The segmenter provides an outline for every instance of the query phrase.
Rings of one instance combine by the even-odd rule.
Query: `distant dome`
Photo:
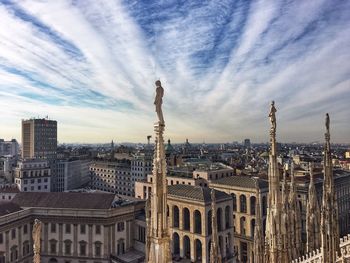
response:
[[[165,151],[166,153],[170,153],[174,152],[174,148],[171,144],[170,138],[169,140],[168,138],[168,142],[166,146],[165,147]]]

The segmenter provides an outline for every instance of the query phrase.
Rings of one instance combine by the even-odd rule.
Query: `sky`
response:
[[[275,101],[277,112],[277,140],[285,142],[300,142],[323,141],[325,129],[324,124],[325,113],[329,111],[331,122],[331,141],[350,143],[350,1],[340,0],[281,1],[214,0],[210,1],[140,0],[20,0],[16,1],[0,0],[0,138],[21,140],[21,120],[36,117],[48,117],[58,121],[58,139],[60,143],[85,142],[146,142],[146,136],[153,134],[153,123],[157,120],[153,103],[155,92],[155,80],[160,79],[165,91],[163,106],[165,122],[165,138],[177,142],[183,142],[188,138],[190,142],[233,142],[249,138],[254,142],[267,142],[269,134],[269,121],[268,116],[271,99]]]

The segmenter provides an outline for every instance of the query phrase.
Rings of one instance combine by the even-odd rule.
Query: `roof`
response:
[[[245,188],[256,188],[256,181],[258,181],[259,187],[260,189],[267,188],[268,188],[268,182],[264,180],[260,179],[256,177],[244,176],[228,176],[230,177],[225,177],[221,179],[213,181],[212,184],[217,184],[229,186],[235,186]]]
[[[168,194],[169,196],[180,197],[185,199],[189,199],[197,201],[201,201],[206,203],[211,202],[211,188],[197,186],[178,184],[176,185],[172,185],[168,186]],[[215,196],[217,201],[229,198],[231,198],[231,196],[222,191],[214,190],[215,192]]]
[[[102,193],[78,193],[72,192],[68,193],[58,192],[19,192],[12,200],[13,203],[18,205],[21,207],[36,207],[59,208],[88,209],[110,209],[115,196],[114,194]]]
[[[1,185],[0,188],[0,193],[18,193],[20,192],[16,184],[11,184],[13,185]]]
[[[13,203],[8,201],[0,201],[0,216],[2,216],[15,212],[22,210],[22,208],[16,204]]]

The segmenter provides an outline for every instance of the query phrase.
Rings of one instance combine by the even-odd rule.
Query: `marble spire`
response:
[[[281,192],[282,198],[281,221],[281,225],[282,247],[282,256],[283,254],[282,262],[287,262],[291,261],[291,250],[290,235],[289,208],[289,201],[288,203],[289,192],[286,175],[288,170],[284,169],[283,172],[282,193]]]
[[[312,163],[309,163],[309,168],[310,180],[308,192],[308,198],[306,216],[306,226],[307,240],[306,249],[308,253],[320,248],[321,243],[320,242],[320,214],[316,191],[314,183],[313,167]]]
[[[218,239],[218,231],[216,209],[216,202],[215,191],[213,188],[211,191],[211,211],[212,217],[211,219],[212,235],[210,250],[210,263],[222,263],[221,251],[220,250]]]
[[[256,208],[255,206],[256,217],[254,233],[254,262],[259,263],[263,263],[264,261],[264,237],[263,232],[261,212],[260,201],[260,191],[258,183],[258,180],[256,180]]]
[[[291,251],[291,255],[292,259],[296,259],[301,256],[302,252],[301,228],[301,213],[299,203],[297,197],[297,193],[295,181],[294,166],[294,162],[292,162],[291,165],[291,174],[290,172],[291,179],[289,197],[289,209],[290,233]]]
[[[334,190],[334,183],[333,174],[332,159],[330,145],[330,118],[327,112],[325,124],[326,128],[325,138],[324,155],[323,165],[324,171],[323,194],[322,204],[321,211],[321,249],[322,253],[323,263],[331,263],[336,262],[337,255],[340,255],[339,240],[340,242],[339,235],[338,208],[336,198],[336,194]]]
[[[270,133],[270,141],[269,164],[268,175],[269,185],[268,204],[268,208],[266,222],[266,229],[265,236],[266,240],[265,245],[265,262],[274,263],[278,263],[282,261],[281,236],[281,208],[282,210],[280,187],[279,171],[277,159],[276,131],[276,109],[273,101],[272,100],[269,116],[271,124]]]
[[[162,98],[164,94],[164,90],[159,79],[156,83],[156,98],[154,104],[155,103],[158,120],[154,125],[155,135],[155,148],[153,162],[153,175],[152,192],[150,197],[151,215],[149,222],[147,226],[150,230],[148,259],[148,263],[168,263],[172,262],[170,247],[170,240],[167,216],[167,189],[166,176],[167,172],[163,134],[165,125],[161,106],[162,104]]]

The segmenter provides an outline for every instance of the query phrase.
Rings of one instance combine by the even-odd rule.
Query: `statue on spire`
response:
[[[330,121],[329,115],[330,114],[326,113],[326,117],[325,124],[327,133],[329,133],[329,129]]]
[[[164,125],[164,121],[162,109],[162,99],[164,94],[164,90],[159,79],[155,82],[156,86],[156,95],[154,103],[155,105],[156,111],[160,124]]]
[[[271,124],[271,130],[274,132],[276,132],[276,118],[275,114],[277,111],[275,107],[274,101],[272,101],[271,104],[270,111],[269,115]]]

